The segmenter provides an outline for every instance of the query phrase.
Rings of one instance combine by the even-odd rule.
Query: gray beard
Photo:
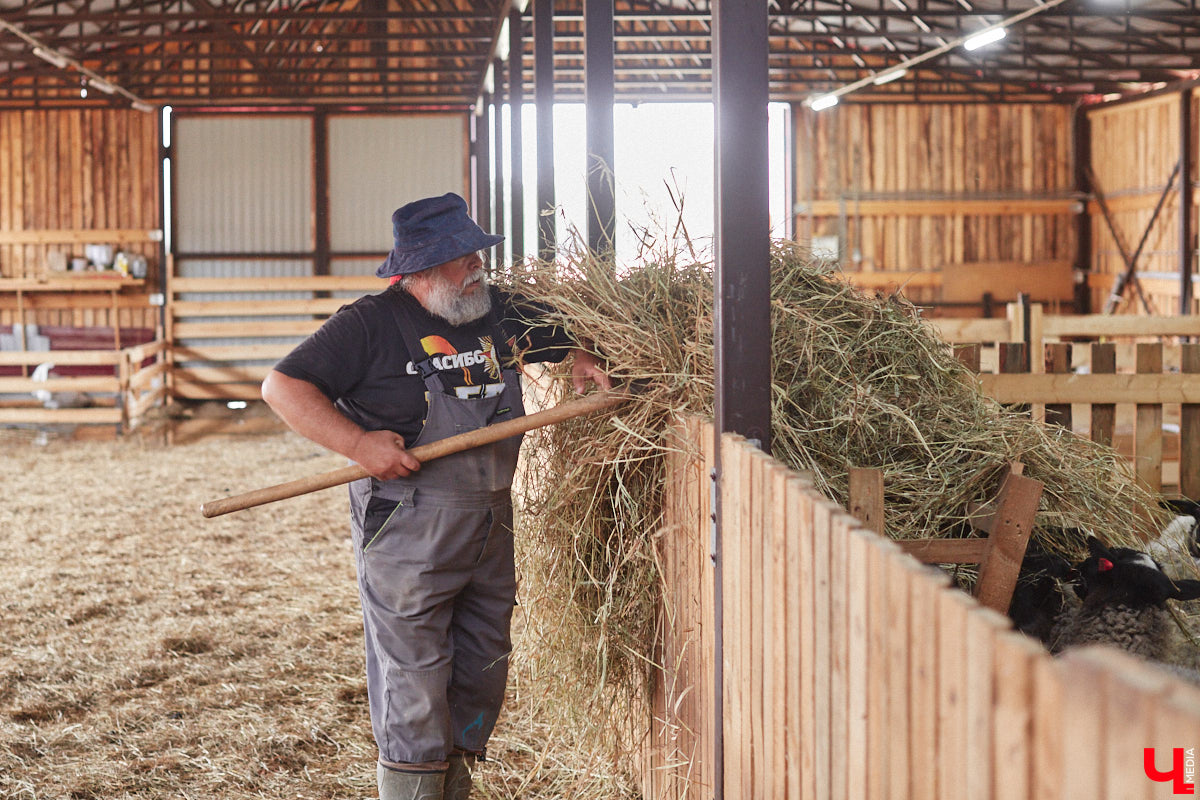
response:
[[[429,283],[422,305],[432,314],[444,320],[453,326],[458,327],[480,319],[488,314],[492,306],[492,297],[485,280],[480,290],[465,295],[461,289],[443,280],[434,280]]]

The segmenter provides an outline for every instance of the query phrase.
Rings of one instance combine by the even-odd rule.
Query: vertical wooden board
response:
[[[884,487],[883,470],[876,468],[849,468],[849,512],[868,529],[880,534],[884,533]]]
[[[1200,500],[1200,404],[1182,404],[1181,409],[1180,438],[1180,468],[1179,491],[1183,496]],[[1180,372],[1187,374],[1200,373],[1200,344],[1194,343],[1181,344],[1180,363]]]
[[[869,750],[867,743],[868,704],[868,677],[871,671],[879,667],[869,662],[870,646],[868,631],[868,618],[870,579],[868,558],[869,548],[868,537],[876,536],[863,530],[846,515],[841,515],[847,528],[847,578],[849,623],[848,662],[848,695],[847,714],[849,727],[846,754],[848,763],[847,794],[849,798],[867,798],[867,773],[880,755]]]
[[[992,716],[992,760],[994,768],[990,777],[994,800],[1026,800],[1034,796],[1034,715],[1038,707],[1034,692],[1034,667],[1039,659],[1049,659],[1044,650],[1033,640],[1021,634],[1010,632],[994,637],[994,712]]]
[[[801,634],[804,598],[801,588],[804,580],[801,565],[802,559],[808,561],[812,557],[802,555],[802,543],[807,537],[803,529],[808,526],[806,511],[808,507],[804,490],[805,483],[793,475],[788,475],[784,481],[784,512],[781,527],[783,573],[786,577],[782,589],[781,602],[784,609],[784,630],[781,647],[785,654],[785,669],[781,700],[783,704],[782,731],[786,777],[785,797],[796,800],[802,797],[803,760],[802,755],[802,715],[805,710],[802,703],[803,667],[804,656],[802,651]]]
[[[965,644],[966,655],[965,714],[966,739],[965,784],[969,796],[974,800],[992,800],[993,776],[998,767],[993,759],[995,752],[993,737],[996,702],[995,652],[997,639],[1006,633],[1011,626],[1009,618],[978,607],[972,602],[968,611]],[[1001,768],[1007,775],[1011,769],[1011,763],[1005,763]]]
[[[1149,747],[1154,731],[1154,720],[1169,686],[1177,681],[1163,671],[1122,652],[1089,653],[1107,673],[1106,710],[1108,725],[1105,756],[1108,771],[1105,789],[1109,800],[1150,800],[1163,794],[1168,785],[1151,782],[1144,771],[1144,748]]]
[[[912,577],[909,608],[910,676],[909,708],[910,724],[910,779],[912,800],[938,800],[937,722],[939,702],[938,685],[938,630],[940,623],[935,597],[942,590],[943,582],[935,579],[929,570],[922,570]]]
[[[736,439],[728,434],[723,434],[718,452],[720,477],[719,486],[721,511],[719,521],[722,604],[722,718],[715,721],[722,728],[725,796],[740,797],[739,743],[737,739],[739,706],[738,657],[740,652],[739,597],[737,593],[740,513],[736,451],[732,448]]]
[[[887,798],[887,769],[891,761],[890,706],[888,687],[889,666],[888,659],[888,629],[891,623],[887,578],[887,558],[899,558],[898,550],[887,545],[881,537],[876,536],[867,541],[865,568],[868,592],[867,609],[867,654],[868,680],[866,694],[866,707],[869,713],[866,731],[867,764],[865,797]]]
[[[830,547],[832,507],[826,502],[814,502],[813,519],[813,592],[812,601],[814,609],[813,671],[814,723],[813,736],[815,748],[813,775],[819,796],[825,796],[831,786],[830,755],[832,667],[831,660]]]
[[[767,515],[770,506],[766,491],[768,484],[766,472],[767,457],[757,450],[748,450],[747,454],[751,473],[752,497],[750,535],[750,603],[747,611],[751,616],[752,635],[747,687],[750,698],[748,719],[751,735],[747,768],[750,774],[750,796],[763,796],[767,789],[763,781],[767,752],[764,725],[764,692],[767,679],[765,651],[767,644],[764,634],[768,618],[769,593],[766,585],[764,565],[766,558],[764,543],[770,522]]]
[[[796,649],[799,655],[799,728],[798,745],[800,749],[800,799],[805,800],[816,800],[818,786],[817,782],[818,736],[816,705],[816,653],[817,649],[816,574],[815,542],[819,507],[815,492],[806,481],[805,487],[798,492],[797,504],[800,511],[789,539],[795,537],[796,585],[793,590],[798,599],[799,614]]]
[[[890,555],[885,563],[888,610],[887,649],[888,732],[889,742],[886,776],[889,800],[907,800],[911,797],[912,733],[911,716],[909,702],[913,687],[912,653],[909,647],[910,611],[912,606],[911,585],[915,579],[917,566],[910,558]]]
[[[1092,404],[1091,409],[1091,417],[1090,438],[1095,442],[1108,446],[1112,446],[1115,427],[1116,408],[1114,404]],[[1093,343],[1091,347],[1091,373],[1096,374],[1114,374],[1116,370],[1116,349],[1113,343]]]
[[[1160,493],[1162,488],[1162,429],[1163,413],[1161,404],[1138,404],[1136,408],[1135,439],[1135,470],[1138,480],[1150,491]],[[1161,374],[1163,365],[1162,343],[1137,344],[1136,355],[1136,371],[1140,374]]]
[[[1103,670],[1077,657],[1081,651],[1066,652],[1056,663],[1058,679],[1061,686],[1061,741],[1063,764],[1062,780],[1057,796],[1063,800],[1094,800],[1105,797],[1105,787],[1109,779],[1107,772],[1106,756],[1108,725],[1106,695],[1107,687]]]
[[[705,745],[702,757],[705,796],[715,790],[716,774],[713,753],[717,736],[718,725],[722,724],[716,715],[714,689],[717,674],[715,656],[715,569],[711,554],[710,536],[711,530],[712,500],[710,474],[715,465],[714,450],[714,429],[711,421],[698,425],[704,466],[700,476],[701,502],[704,513],[701,517],[700,556],[702,566],[703,584],[701,611],[705,660],[704,678],[702,682],[705,701],[703,705],[704,735],[702,739]]]
[[[936,702],[936,758],[930,767],[938,772],[937,786],[944,788],[962,785],[965,778],[967,729],[966,720],[966,677],[967,617],[971,601],[961,590],[947,586],[932,596],[938,622],[936,630],[937,639]]]
[[[1044,371],[1048,374],[1066,374],[1072,372],[1071,363],[1071,345],[1067,343],[1050,343],[1045,345]],[[1046,404],[1045,419],[1048,424],[1058,425],[1068,430],[1072,430],[1071,404]]]
[[[772,755],[765,770],[770,779],[772,796],[786,798],[788,793],[787,708],[787,693],[788,677],[795,668],[788,660],[787,639],[788,617],[795,610],[787,605],[786,590],[789,580],[785,536],[787,528],[788,506],[788,471],[781,465],[773,461],[770,468],[770,481],[771,523],[769,531],[769,551],[765,560],[770,567],[770,580],[768,592],[772,615],[768,641],[769,674],[772,680],[769,693],[764,691],[764,710],[768,713],[767,738]]]
[[[1064,686],[1059,663],[1047,655],[1033,660],[1032,667],[1033,686],[1031,755],[1033,780],[1032,797],[1036,800],[1061,800],[1061,792],[1066,766],[1066,748],[1063,739],[1066,732]]]
[[[844,516],[836,508],[832,513],[829,550],[830,666],[830,781],[831,797],[836,798],[849,798],[847,781],[849,766],[848,756],[849,722],[848,692],[849,626],[848,592],[849,572],[847,530]]]

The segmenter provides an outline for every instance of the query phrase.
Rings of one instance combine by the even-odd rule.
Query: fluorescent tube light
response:
[[[89,80],[91,86],[107,94],[111,95],[116,92],[116,88],[114,85],[103,79],[94,77]]]
[[[34,47],[32,51],[34,55],[61,69],[66,68],[69,63],[67,59],[58,52],[41,47]]]
[[[140,101],[136,101],[131,104],[132,109],[146,113],[152,113],[155,109],[148,104]]]
[[[811,110],[818,111],[835,106],[839,102],[837,94],[827,94],[814,98],[810,103]]]
[[[898,70],[881,72],[873,80],[873,85],[883,85],[902,78],[908,74],[906,67]]]
[[[1007,31],[1003,28],[994,28],[970,37],[964,41],[963,48],[968,51],[972,51],[1005,38]]]

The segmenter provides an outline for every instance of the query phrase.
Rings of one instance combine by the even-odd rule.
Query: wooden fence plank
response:
[[[850,576],[846,519],[839,509],[832,514],[829,547],[830,663],[830,786],[832,798],[849,798],[848,783],[848,772],[851,767],[848,750],[849,742],[849,641],[850,627],[848,598],[850,590]]]
[[[891,761],[892,728],[889,713],[889,696],[888,629],[893,616],[889,604],[887,576],[887,560],[900,558],[899,550],[888,545],[883,537],[873,536],[865,543],[865,571],[868,593],[866,613],[868,682],[865,696],[866,708],[869,712],[866,731],[866,784],[863,796],[887,800],[887,770]]]
[[[829,791],[832,782],[830,753],[831,709],[831,653],[830,554],[831,524],[833,508],[828,502],[814,504],[812,599],[814,608],[813,677],[814,709],[814,781],[819,798]]]
[[[1147,489],[1155,493],[1160,493],[1162,488],[1162,456],[1163,452],[1162,433],[1163,410],[1161,404],[1141,403],[1136,407],[1135,438],[1135,472],[1138,479]],[[1163,348],[1161,343],[1138,343],[1136,350],[1136,371],[1139,378],[1143,376],[1161,376],[1163,367]],[[1186,379],[1190,376],[1175,375],[1170,377]]]
[[[782,465],[771,462],[769,466],[770,484],[768,499],[771,505],[770,522],[768,529],[768,546],[765,550],[765,561],[771,624],[767,638],[769,667],[765,672],[772,680],[764,688],[765,729],[770,757],[765,770],[770,779],[770,796],[786,798],[788,785],[787,716],[786,702],[788,677],[796,667],[788,662],[787,638],[788,618],[796,609],[788,607],[785,598],[788,581],[785,535],[786,531],[789,501],[788,472]]]
[[[1090,439],[1095,442],[1109,446],[1113,443],[1115,424],[1115,400],[1105,400],[1090,395],[1086,400],[1080,401],[1091,403]],[[1113,343],[1091,344],[1091,373],[1097,375],[1110,375],[1116,372],[1116,349]]]
[[[1034,715],[1037,708],[1034,690],[1034,666],[1039,658],[1045,659],[1045,651],[1032,639],[1016,633],[1006,633],[995,638],[994,647],[995,702],[992,726],[992,746],[994,769],[991,776],[992,794],[996,800],[1026,800],[1034,795]]]
[[[764,628],[769,618],[766,607],[769,601],[763,566],[766,555],[764,549],[770,504],[767,495],[766,456],[744,444],[747,449],[746,462],[750,476],[752,502],[749,519],[748,536],[749,567],[745,575],[749,591],[749,603],[745,610],[749,618],[750,636],[747,668],[744,678],[748,698],[746,723],[749,740],[743,767],[749,772],[749,797],[766,796],[765,773],[769,765],[766,761],[767,750],[765,741],[763,695],[767,677],[765,673],[766,668]]]
[[[871,670],[881,668],[869,661],[870,645],[868,631],[869,591],[868,538],[875,536],[862,528],[844,513],[841,517],[846,529],[847,545],[846,584],[848,592],[847,715],[849,729],[845,751],[848,768],[846,794],[848,798],[868,798],[866,772],[873,769],[874,759],[879,756],[868,749],[867,738],[867,710],[868,678]]]
[[[1063,771],[1057,796],[1063,800],[1093,800],[1106,797],[1105,787],[1110,779],[1106,757],[1108,727],[1104,672],[1093,663],[1081,658],[1082,650],[1064,652],[1057,664],[1062,697],[1060,715],[1062,721],[1061,738],[1054,746],[1062,749]]]
[[[1033,661],[1033,723],[1031,747],[1032,754],[1033,796],[1034,800],[1062,800],[1062,787],[1066,762],[1063,738],[1066,734],[1064,686],[1059,663],[1046,657]]]
[[[891,800],[907,800],[912,797],[911,774],[913,761],[912,750],[910,694],[914,670],[911,663],[913,656],[909,643],[910,617],[909,610],[913,604],[911,585],[916,578],[917,565],[909,559],[893,558],[888,560],[886,567],[886,589],[890,611],[887,638],[888,703],[887,714],[891,731],[906,731],[905,736],[892,735],[889,744],[887,772],[887,797]]]
[[[936,721],[935,737],[937,754],[929,769],[937,772],[937,785],[943,794],[951,787],[965,786],[967,730],[966,703],[966,669],[967,617],[973,601],[967,595],[955,587],[947,586],[932,596],[937,620]]]
[[[1200,403],[1184,403],[1181,407],[1180,442],[1180,474],[1178,483],[1180,493],[1185,497],[1200,500]],[[1186,343],[1181,345],[1181,373],[1188,374],[1200,373],[1200,343]]]
[[[998,375],[983,374],[979,376],[979,384],[983,393],[1005,404],[1032,403],[1093,403],[1093,419],[1096,415],[1095,404],[1128,403],[1160,404],[1165,403],[1200,403],[1200,375],[1167,374],[1061,375],[1002,374]]]
[[[931,567],[913,576],[910,585],[910,603],[908,608],[910,660],[909,699],[909,725],[911,746],[909,772],[912,800],[935,800],[939,799],[938,778],[937,728],[938,706],[938,630],[940,622],[936,597],[946,583],[935,578],[936,568]]]
[[[1045,345],[1044,371],[1048,374],[1072,374],[1071,359],[1071,345],[1064,343],[1053,343]],[[1046,405],[1045,420],[1048,424],[1058,425],[1068,430],[1072,430],[1072,418],[1071,405],[1067,403],[1053,403]]]
[[[789,558],[795,560],[797,580],[791,591],[797,599],[799,614],[796,649],[799,660],[798,701],[798,730],[800,798],[804,800],[817,800],[817,749],[816,674],[816,563],[815,540],[820,503],[815,499],[816,493],[805,491],[812,483],[803,480],[795,489],[797,493],[796,503],[798,514],[788,540],[796,542]]]
[[[884,533],[884,480],[883,471],[877,468],[852,468],[848,469],[849,481],[849,501],[848,508],[851,514],[868,529],[880,534]]]

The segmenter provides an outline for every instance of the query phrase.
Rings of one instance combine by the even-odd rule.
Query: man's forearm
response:
[[[333,451],[352,459],[355,446],[364,434],[364,430],[340,412],[328,398],[314,385],[306,381],[294,378],[274,370],[268,374],[262,388],[263,398],[276,414],[295,432]]]

